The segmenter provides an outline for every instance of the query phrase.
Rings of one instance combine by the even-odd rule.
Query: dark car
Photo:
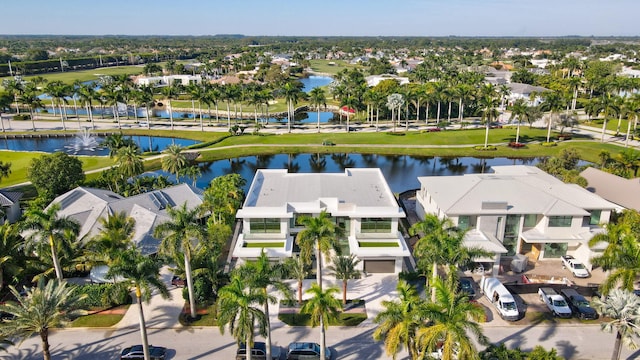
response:
[[[135,346],[128,347],[122,350],[120,358],[122,360],[144,360],[144,353],[142,345],[133,345]],[[165,360],[166,349],[165,347],[161,347],[149,345],[149,354],[151,360]]]
[[[263,342],[255,342],[251,350],[251,360],[266,360],[266,344]],[[242,342],[238,347],[236,354],[236,360],[242,360],[246,359],[246,345]],[[271,356],[272,360],[280,359],[281,355],[281,348],[278,346],[271,346]]]
[[[315,343],[307,342],[293,342],[288,345],[287,360],[320,360],[320,348],[319,344]],[[325,353],[326,360],[331,359],[331,352],[329,348],[326,348]]]
[[[598,314],[595,309],[592,308],[589,303],[584,296],[580,295],[575,289],[563,289],[559,291],[564,298],[565,298],[574,315],[582,319],[598,319]]]
[[[474,298],[475,296],[475,291],[472,280],[468,278],[460,278],[459,283],[458,290],[465,293],[470,297],[468,298]]]
[[[172,280],[171,281],[171,285],[178,287],[184,287],[186,283],[186,280],[177,276],[173,276]]]

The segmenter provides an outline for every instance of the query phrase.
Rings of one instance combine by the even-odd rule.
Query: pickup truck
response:
[[[575,315],[581,319],[598,319],[598,313],[591,307],[589,303],[584,296],[580,295],[575,289],[568,288],[566,289],[561,289],[560,292],[566,300],[570,307],[573,311]]]
[[[569,269],[575,277],[582,278],[589,277],[589,272],[583,264],[572,256],[570,255],[561,256],[562,264],[563,262],[563,267]]]
[[[557,293],[554,289],[546,287],[541,287],[538,291],[539,296],[541,301],[545,303],[553,315],[558,317],[565,318],[572,318],[572,311],[571,309],[563,297]]]

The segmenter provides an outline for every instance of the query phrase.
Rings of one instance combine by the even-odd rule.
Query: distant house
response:
[[[203,81],[201,75],[169,75],[165,76],[145,77],[138,77],[133,81],[139,86],[152,86],[156,87],[169,86],[175,83],[185,86],[192,84],[199,84]]]
[[[509,88],[510,92],[507,98],[509,105],[511,105],[518,99],[524,99],[529,106],[537,106],[542,102],[542,98],[541,94],[546,91],[550,91],[547,88],[520,83],[509,83],[504,85]],[[532,100],[531,95],[535,93],[536,95]]]
[[[620,210],[625,209],[631,209],[640,211],[640,178],[627,179],[600,170],[593,167],[588,167],[579,174],[588,181],[587,189],[599,196],[619,206]]]
[[[477,261],[492,264],[494,275],[498,272],[501,257],[512,257],[518,254],[526,255],[532,262],[541,259],[558,259],[563,255],[572,255],[590,267],[590,259],[603,248],[589,248],[588,243],[593,236],[603,231],[600,224],[608,222],[611,213],[617,206],[574,184],[567,184],[535,167],[519,165],[515,166],[493,166],[494,174],[469,174],[461,176],[441,176],[419,177],[420,189],[416,195],[416,212],[421,218],[428,214],[436,214],[439,218],[448,217],[457,227],[467,230],[464,242],[468,246],[475,246],[495,253],[493,257]]]
[[[285,170],[257,170],[243,206],[236,214],[236,218],[242,221],[242,232],[238,237],[232,250],[233,257],[243,260],[257,259],[263,249],[268,257],[275,259],[289,257],[300,251],[295,243],[296,235],[305,228],[300,222],[302,216],[316,216],[325,210],[336,224],[344,230],[344,238],[338,240],[344,254],[352,254],[362,261],[359,266],[360,270],[383,273],[397,273],[402,271],[405,258],[410,257],[410,251],[398,227],[399,221],[405,214],[390,189],[379,168],[368,169],[345,169],[344,173],[289,173]]]
[[[124,212],[135,220],[134,243],[145,254],[152,254],[156,252],[161,241],[152,236],[156,226],[171,219],[167,213],[167,206],[181,206],[186,202],[188,209],[192,209],[202,204],[203,190],[184,184],[174,186],[129,197],[124,197],[111,191],[92,188],[78,187],[54,199],[52,203],[60,203],[59,215],[71,217],[79,222],[81,226],[78,239],[88,239],[100,232],[100,220],[116,213]]]
[[[21,192],[9,191],[0,189],[0,206],[2,211],[0,214],[0,225],[6,221],[10,223],[14,223],[19,220],[22,214],[20,206],[20,200],[24,194]]]
[[[401,77],[394,74],[383,74],[379,75],[372,75],[365,77],[366,82],[368,87],[375,87],[381,82],[385,80],[393,80],[397,81],[399,85],[404,85],[410,82],[408,77]]]

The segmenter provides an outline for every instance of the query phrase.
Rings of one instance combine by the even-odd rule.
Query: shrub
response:
[[[18,114],[13,116],[13,120],[30,120],[31,118],[32,117],[28,114]]]
[[[517,142],[510,142],[508,146],[514,148],[521,148],[527,146],[523,143]]]
[[[385,134],[389,135],[396,136],[404,136],[407,134],[404,132],[388,132]]]
[[[479,146],[474,146],[475,151],[476,150],[483,151],[493,151],[497,150],[497,147],[495,146],[489,145],[486,147],[478,145]]]
[[[323,146],[333,146],[336,144],[329,140],[324,140],[322,143]]]
[[[213,285],[207,278],[202,276],[198,276],[193,278],[194,295],[196,304],[199,306],[204,306],[209,304],[216,299],[215,294],[213,290]],[[183,300],[188,301],[189,299],[188,287],[185,286],[182,291]]]
[[[403,271],[399,273],[399,278],[407,282],[413,282],[419,280],[421,277],[420,273],[419,273],[415,271]]]
[[[79,308],[107,308],[130,303],[130,292],[127,284],[123,283],[107,283],[103,284],[92,284],[75,287],[74,294],[85,294],[88,296],[76,304]]]
[[[545,147],[550,147],[557,146],[557,143],[553,142],[544,142],[540,144]]]

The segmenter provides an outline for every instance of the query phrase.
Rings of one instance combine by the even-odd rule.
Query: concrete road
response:
[[[613,334],[602,333],[598,325],[566,326],[546,326],[539,325],[530,327],[520,326],[486,326],[484,330],[492,342],[506,342],[509,347],[518,347],[528,350],[539,344],[548,349],[556,348],[559,354],[567,359],[576,360],[605,360],[611,357],[614,340]],[[140,335],[137,327],[130,326],[119,330],[71,329],[54,331],[50,338],[53,359],[99,360],[104,359],[117,359],[120,351],[127,346],[140,343]],[[158,329],[150,328],[149,333],[150,344],[169,347],[167,359],[185,359],[189,360],[206,359],[234,359],[236,348],[235,340],[227,333],[222,336],[217,328],[177,329]],[[385,355],[382,344],[373,341],[372,334],[375,328],[369,325],[360,327],[348,328],[330,327],[327,333],[327,344],[336,354],[333,359],[392,359]],[[290,341],[318,341],[319,335],[317,328],[295,328],[279,325],[273,331],[274,343],[284,348]],[[17,360],[42,359],[39,337],[27,339],[19,348],[11,347],[7,353],[0,353],[0,359]],[[624,348],[621,359],[640,359],[640,352],[634,352]],[[398,359],[407,359],[407,353],[401,353]]]

